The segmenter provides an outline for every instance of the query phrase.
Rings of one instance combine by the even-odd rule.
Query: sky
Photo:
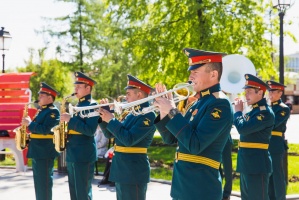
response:
[[[41,17],[48,17],[52,18],[69,14],[73,10],[72,4],[62,2],[58,2],[54,0],[0,0],[0,27],[5,27],[5,30],[10,32],[12,38],[12,42],[9,50],[4,52],[5,53],[5,69],[14,70],[16,66],[25,66],[24,60],[28,60],[29,53],[27,49],[31,48],[38,49],[44,47],[44,40],[42,35],[37,35],[34,30],[41,30],[41,27],[45,25],[45,21]],[[292,0],[293,6],[287,10],[285,17],[285,21],[292,21],[292,24],[284,23],[284,30],[292,32],[296,36],[298,41],[299,41],[299,0]],[[299,42],[293,42],[290,37],[286,36],[284,39],[284,54],[287,55],[299,52]],[[48,50],[45,58],[54,58],[54,50]],[[273,41],[275,45],[279,46],[279,36],[273,36]],[[2,57],[0,57],[1,62],[0,63],[2,70]],[[279,18],[278,14],[271,16]],[[3,52],[0,52],[1,56]]]

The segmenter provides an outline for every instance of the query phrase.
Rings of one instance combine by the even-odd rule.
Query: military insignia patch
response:
[[[210,95],[210,91],[208,89],[207,91],[201,92],[202,97],[204,97],[206,95]]]
[[[188,56],[191,54],[186,50],[185,49],[185,54]]]
[[[80,99],[80,103],[81,102],[85,100],[85,97],[84,97]]]
[[[258,104],[253,104],[252,106],[253,108],[257,108],[258,106]]]
[[[264,115],[261,114],[257,116],[257,118],[260,122],[261,121],[264,119]]]
[[[146,118],[143,122],[145,126],[149,126],[149,122],[151,122],[147,119]]]
[[[55,113],[51,113],[50,117],[53,118],[55,118]]]
[[[222,111],[220,109],[216,108],[215,107],[211,113],[212,118],[215,119],[220,119],[221,117],[221,115]]]
[[[141,107],[140,106],[140,105],[136,106],[133,108],[138,111],[138,109],[139,111]]]
[[[280,114],[282,115],[280,116],[285,116],[286,112],[284,111],[283,110]]]
[[[266,110],[266,107],[264,106],[260,106],[260,110],[263,111],[261,110]]]

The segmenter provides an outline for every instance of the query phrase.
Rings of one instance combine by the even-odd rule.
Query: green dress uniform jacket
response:
[[[220,163],[222,159],[222,152],[229,136],[233,121],[233,113],[231,104],[226,95],[221,91],[219,83],[201,92],[199,100],[194,103],[184,116],[180,114],[176,115],[171,119],[167,116],[161,120],[159,115],[155,120],[155,124],[162,137],[164,142],[168,144],[178,143],[176,156],[177,158],[174,163],[173,176],[172,180],[171,195],[174,199],[187,200],[201,199],[208,200],[217,200],[222,199],[222,185],[219,170]],[[185,158],[191,157],[195,161],[190,161],[180,160],[180,154],[185,156]]]
[[[271,133],[274,123],[274,114],[271,108],[268,106],[265,97],[258,102],[252,105],[252,110],[244,116],[243,116],[241,111],[234,113],[234,124],[240,135],[239,147],[237,161],[237,172],[240,172],[240,180],[241,198],[245,200],[249,200],[253,199],[258,200],[268,200],[268,191],[269,175],[272,171],[272,161],[268,149],[268,145],[270,141]]]
[[[271,200],[282,200],[286,199],[286,186],[284,170],[283,163],[284,159],[283,159],[285,151],[287,147],[284,141],[286,129],[286,124],[288,119],[290,115],[290,111],[289,107],[285,104],[280,100],[272,103],[272,109],[275,115],[275,123],[270,141],[269,147],[269,151],[272,159],[272,163],[273,171],[270,177],[269,182],[269,196]]]
[[[281,101],[281,98],[279,101],[273,102],[271,107],[275,115],[275,123],[272,131],[273,133],[273,131],[282,133],[282,135],[281,136],[277,136],[272,134],[272,136],[270,140],[269,149],[270,154],[284,154],[286,149],[286,145],[284,141],[286,129],[287,120],[289,119],[290,115],[290,110],[288,106]]]
[[[54,165],[54,160],[59,154],[55,149],[53,142],[53,132],[50,130],[55,126],[59,124],[60,114],[57,108],[52,104],[41,106],[35,117],[28,127],[28,129],[31,133],[27,156],[28,158],[32,158],[32,165],[36,200],[51,200],[52,198],[53,177]]]
[[[106,138],[115,138],[115,145],[122,147],[144,148],[148,148],[152,142],[155,131],[154,123],[155,115],[152,111],[150,113],[135,116],[131,113],[127,115],[123,122],[120,122],[116,119],[112,119],[109,123],[103,122],[99,119],[99,124]],[[150,182],[150,166],[148,157],[146,153],[130,153],[120,152],[114,151],[109,178],[109,182],[110,181],[122,184],[144,184]],[[136,110],[144,108],[149,106],[149,102],[147,102],[135,107]]]
[[[69,185],[71,200],[92,200],[92,189],[91,184],[94,174],[94,164],[96,160],[96,145],[94,137],[97,127],[98,116],[88,117],[81,116],[79,112],[71,118],[68,124],[68,129],[69,131],[67,139],[66,150],[66,156],[68,175]],[[91,99],[91,95],[89,94],[79,99],[77,106],[82,107],[88,106],[97,105],[97,103]],[[82,112],[84,116],[87,114],[94,111],[93,109]]]
[[[53,135],[53,131],[52,133],[51,130],[52,128],[59,124],[60,116],[59,110],[52,104],[48,104],[50,105],[45,105],[40,108],[37,113],[33,120],[28,127],[28,130],[33,134],[46,135],[48,134]],[[30,141],[28,149],[27,157],[29,158],[40,159],[52,158],[53,159],[59,155],[59,154],[55,149],[53,142],[53,139],[47,139],[31,138]]]
[[[71,118],[68,124],[68,130],[71,131],[71,130],[81,133],[79,134],[69,134],[67,139],[66,154],[66,162],[94,162],[97,160],[96,155],[96,146],[95,142],[94,135],[96,131],[98,123],[97,122],[99,117],[81,117],[79,112]],[[83,107],[88,106],[97,105],[96,101],[92,100],[90,94],[81,98],[78,103],[77,107]],[[91,110],[83,111],[83,114],[87,114],[94,111],[92,108]]]
[[[241,111],[234,113],[234,124],[240,135],[240,142],[256,143],[269,144],[272,129],[274,125],[274,114],[271,108],[268,106],[265,98],[264,98],[252,106],[252,110],[244,116],[243,116]],[[237,166],[237,172],[251,174],[268,173],[272,172],[271,161],[270,155],[268,151],[268,148],[264,149],[256,148],[244,148],[240,147],[238,151]]]

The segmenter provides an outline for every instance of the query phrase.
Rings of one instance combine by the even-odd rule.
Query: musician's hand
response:
[[[244,103],[242,99],[238,98],[237,98],[234,100],[235,112],[241,111],[242,113],[243,109],[243,105]]]
[[[158,83],[155,85],[156,91],[155,93],[158,94],[164,92],[168,91],[167,90],[166,86],[165,85],[161,83]],[[162,96],[163,97],[171,100],[172,98],[173,100],[173,96],[171,92],[169,93],[168,93]]]
[[[64,113],[60,115],[60,121],[63,122],[69,122],[71,117],[71,115],[67,113]]]
[[[160,113],[160,119],[163,119],[169,112],[172,108],[175,108],[175,105],[173,101],[173,97],[172,93],[168,93],[160,97],[155,98],[154,105],[158,107],[159,107]],[[167,91],[166,87],[165,85],[161,83],[157,83],[155,86],[157,95],[158,94]]]
[[[105,104],[109,103],[108,99],[106,98],[104,98],[100,100],[100,104]]]
[[[100,108],[98,112],[99,112],[100,116],[102,119],[104,121],[108,123],[109,123],[110,120],[114,118],[114,115],[108,111],[102,108]]]
[[[30,126],[29,125],[31,122],[32,121],[30,117],[28,116],[24,118],[23,117],[21,124],[26,126]]]
[[[154,105],[158,107],[159,107],[160,111],[160,118],[163,119],[169,112],[172,108],[176,108],[175,104],[174,104],[173,100],[169,100],[165,98],[161,97],[157,97],[155,100]]]

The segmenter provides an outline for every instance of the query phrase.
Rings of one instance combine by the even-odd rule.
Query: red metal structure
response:
[[[17,164],[17,171],[24,171],[24,168],[27,164],[27,157],[26,159],[27,150],[20,152],[15,148],[15,134],[13,130],[21,125],[21,121],[23,114],[24,108],[26,104],[31,102],[31,92],[29,88],[30,78],[35,73],[31,72],[27,72],[23,73],[6,73],[0,74],[0,132],[8,133],[8,137],[0,137],[0,148],[10,148],[15,156]],[[32,119],[35,114],[37,110],[29,107],[28,114]],[[2,151],[1,153],[8,153]],[[20,153],[23,155],[20,157]]]

